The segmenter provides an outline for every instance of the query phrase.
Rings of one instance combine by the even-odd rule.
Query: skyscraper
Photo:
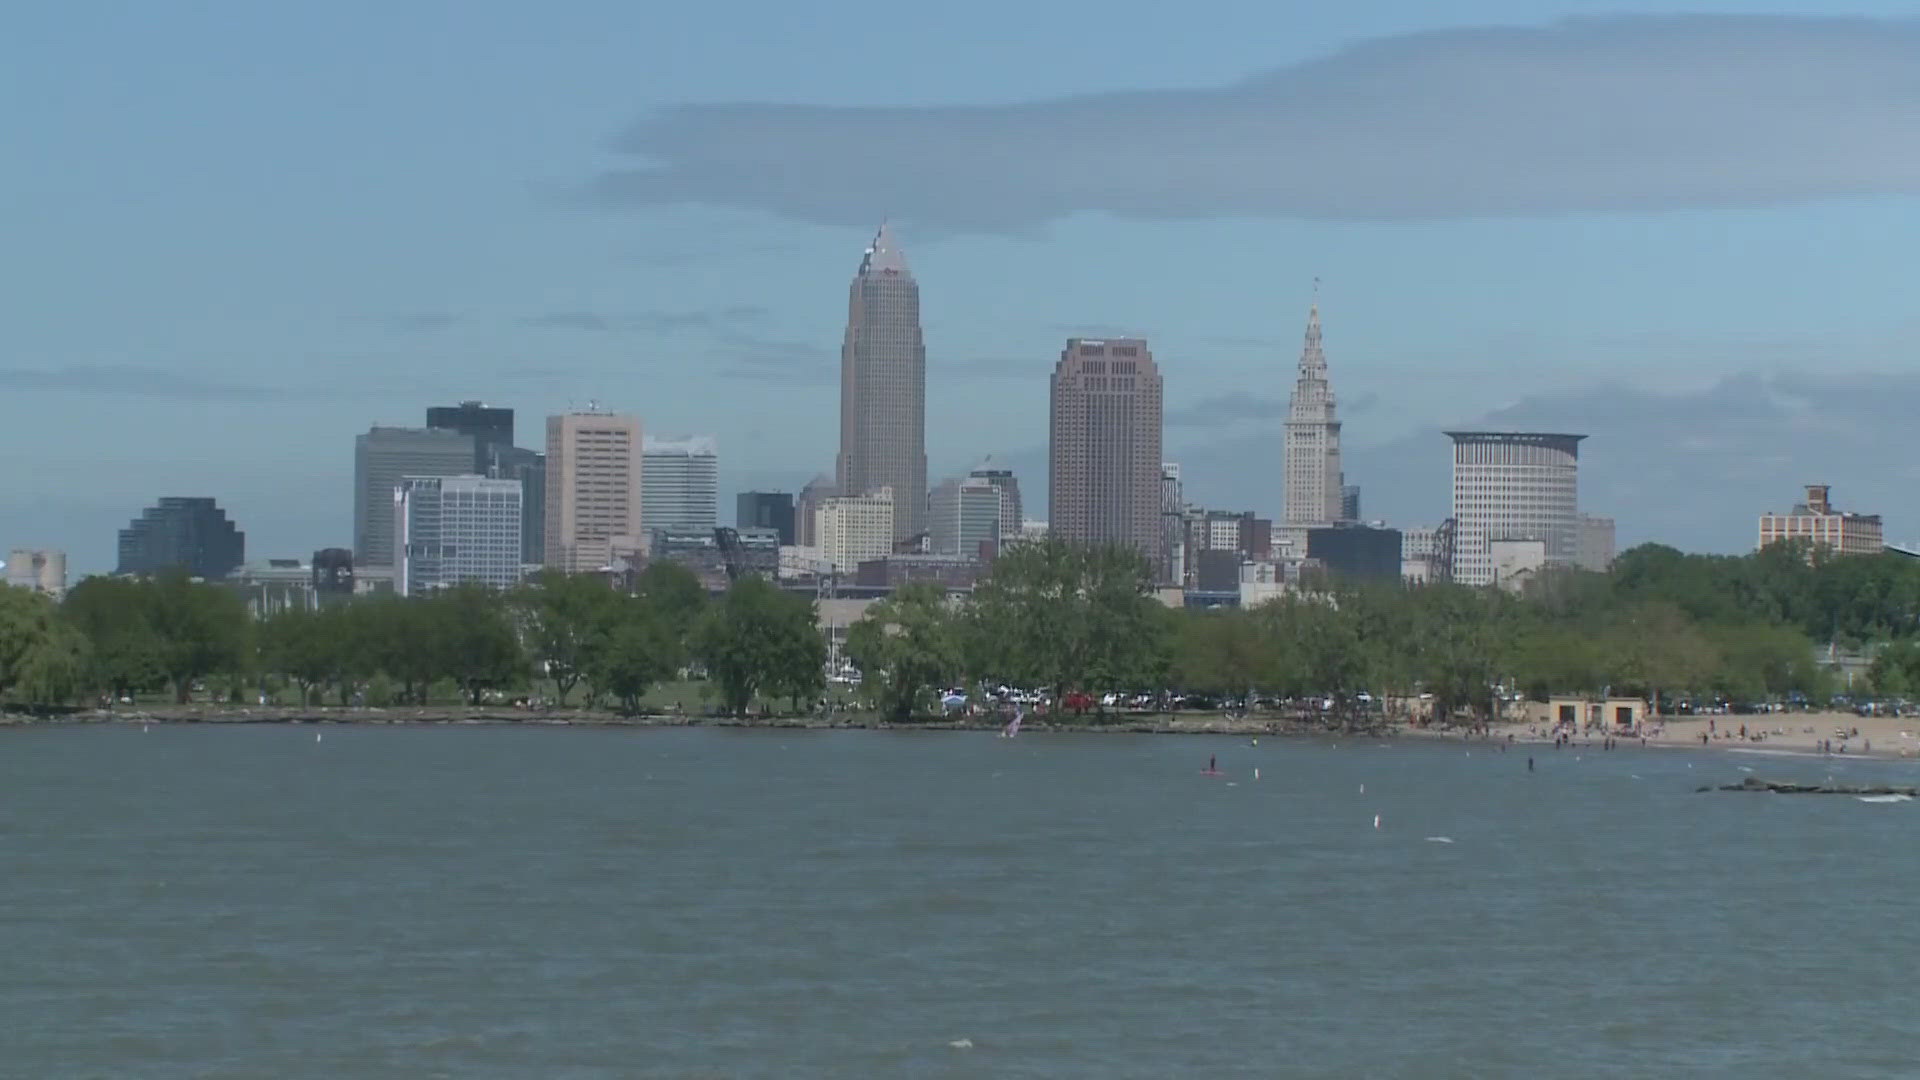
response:
[[[496,478],[519,481],[522,488],[522,533],[521,558],[526,565],[545,565],[545,483],[546,457],[542,452],[510,446],[493,449],[493,465],[486,475]]]
[[[1578,445],[1586,436],[1545,432],[1447,432],[1454,445],[1452,511],[1455,527],[1452,581],[1475,586],[1491,584],[1496,579],[1492,548],[1494,542],[1532,540],[1542,542],[1547,563],[1569,564],[1578,558],[1580,524],[1577,493]]]
[[[1323,348],[1317,301],[1311,308],[1285,428],[1284,457],[1285,502],[1282,523],[1295,542],[1295,550],[1304,551],[1304,530],[1342,520],[1343,479],[1340,444],[1340,427]]]
[[[587,410],[547,418],[545,566],[570,573],[593,572],[610,566],[616,557],[631,558],[639,553],[642,530],[642,431],[638,417]]]
[[[1051,379],[1050,440],[1050,532],[1081,544],[1116,544],[1136,549],[1158,568],[1162,549],[1162,380],[1144,339],[1092,340],[1069,339]]]
[[[850,287],[849,315],[842,349],[840,443],[836,472],[837,492],[854,497],[884,486],[893,490],[895,540],[924,533],[927,474],[925,447],[925,351],[921,327],[919,289],[887,226],[883,224],[864,256]]]
[[[772,530],[778,535],[778,544],[792,546],[798,542],[795,501],[792,493],[750,491],[737,494],[736,502],[736,525],[739,530],[758,529]]]
[[[662,438],[647,436],[643,440],[642,518],[648,530],[674,530],[711,532],[718,523],[717,513],[718,465],[716,440],[712,437]]]
[[[463,401],[457,406],[429,407],[426,412],[426,425],[429,429],[448,430],[471,436],[475,444],[474,474],[485,476],[492,475],[497,464],[496,453],[514,446],[514,411],[510,408],[490,407],[479,401]]]
[[[473,436],[449,430],[375,426],[356,438],[354,497],[354,554],[359,568],[395,566],[393,499],[394,487],[406,476],[449,476],[473,473],[477,457]]]
[[[244,562],[244,535],[210,497],[163,497],[118,534],[118,574],[148,574],[182,569],[192,576],[211,580],[222,578]]]
[[[468,475],[448,477],[404,477],[393,493],[398,561],[395,588],[403,597],[468,581],[503,589],[518,582],[522,565],[521,516],[523,493],[519,481]]]
[[[929,498],[928,525],[931,554],[978,557],[983,543],[997,543],[1002,533],[1002,490],[989,479],[975,475],[964,478],[950,478],[934,486]]]

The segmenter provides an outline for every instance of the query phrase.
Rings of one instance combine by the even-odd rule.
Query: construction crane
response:
[[[722,526],[714,529],[715,540],[723,561],[725,572],[729,582],[737,581],[741,575],[743,556],[738,532],[735,528]]]

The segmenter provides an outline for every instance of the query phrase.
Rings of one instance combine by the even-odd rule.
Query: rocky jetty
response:
[[[1902,796],[1913,798],[1920,794],[1920,788],[1909,786],[1822,784],[1810,784],[1768,780],[1755,777],[1748,777],[1739,783],[1715,786],[1707,785],[1697,788],[1697,792],[1720,791],[1777,793],[1782,794],[1828,794],[1862,796]]]

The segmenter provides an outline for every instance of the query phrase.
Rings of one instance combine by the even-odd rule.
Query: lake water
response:
[[[0,1076],[25,1078],[1178,1077],[1912,1076],[1920,1065],[1917,803],[1875,806],[1847,797],[1693,793],[1696,784],[1764,776],[1917,782],[1920,765],[1665,751],[1568,749],[1215,738],[666,729],[324,728],[113,727],[0,729]],[[1215,754],[1226,777],[1199,774]]]

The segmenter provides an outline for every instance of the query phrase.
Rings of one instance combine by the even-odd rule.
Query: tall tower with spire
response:
[[[885,486],[893,491],[895,540],[915,537],[926,530],[925,351],[921,326],[919,289],[887,225],[883,223],[866,251],[850,287],[849,315],[842,348],[840,442],[835,481],[840,496],[858,496]]]
[[[1316,296],[1310,311],[1285,430],[1284,461],[1285,496],[1283,524],[1292,534],[1303,534],[1305,529],[1333,524],[1342,518],[1343,473],[1341,464],[1340,427],[1322,344],[1322,336]]]

